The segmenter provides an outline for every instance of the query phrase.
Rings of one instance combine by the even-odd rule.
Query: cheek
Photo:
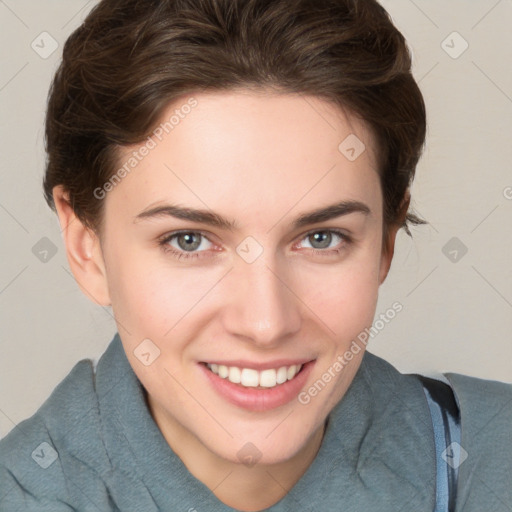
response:
[[[379,258],[376,252],[369,250],[360,256],[338,266],[323,270],[319,269],[316,273],[305,272],[301,289],[304,301],[313,312],[328,326],[330,335],[344,344],[360,333],[366,327],[372,323],[377,303],[379,284]]]
[[[186,323],[187,316],[194,316],[194,309],[219,279],[218,272],[192,271],[184,267],[180,269],[167,264],[164,257],[149,258],[148,254],[134,250],[129,257],[121,258],[112,253],[111,261],[120,262],[109,269],[109,285],[111,293],[112,305],[117,321],[124,325],[137,338],[146,337],[161,340],[171,330],[178,330],[182,323]]]
[[[172,329],[176,334],[194,317],[196,326],[222,308],[222,296],[217,295],[223,287],[218,285],[226,269],[222,268],[208,269],[180,267],[167,261],[164,254],[153,254],[150,258],[148,251],[138,250],[135,245],[128,250],[119,249],[130,245],[119,240],[108,252],[108,278],[113,310],[117,321],[134,335],[134,341],[146,338],[162,339]],[[371,240],[339,262],[313,265],[290,262],[290,286],[320,324],[326,324],[327,333],[343,339],[358,332],[372,322],[377,300],[379,264],[380,260],[376,240]]]

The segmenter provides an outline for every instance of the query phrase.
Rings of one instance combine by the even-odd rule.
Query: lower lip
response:
[[[232,404],[250,411],[264,411],[273,409],[284,405],[296,398],[304,386],[308,378],[315,363],[314,360],[304,364],[300,372],[291,380],[272,388],[264,389],[245,387],[240,384],[235,384],[226,379],[220,377],[207,368],[205,364],[199,364],[214,389],[224,398]]]

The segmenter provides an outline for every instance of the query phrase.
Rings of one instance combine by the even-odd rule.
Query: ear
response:
[[[68,261],[72,272],[82,292],[94,302],[103,306],[107,306],[111,304],[104,261],[99,238],[93,230],[85,226],[77,217],[71,206],[68,192],[60,185],[53,188],[53,197],[60,223]]]
[[[387,235],[383,241],[382,250],[381,263],[379,273],[379,284],[382,284],[388,275],[394,254],[394,250],[397,232],[402,226],[405,221],[410,202],[410,190],[407,189],[399,208],[400,213],[395,224],[388,226]]]

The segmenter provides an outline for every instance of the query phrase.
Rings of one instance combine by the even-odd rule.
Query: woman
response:
[[[512,386],[448,373],[449,386],[403,374],[365,350],[376,308],[378,289],[390,269],[397,230],[422,221],[409,211],[411,184],[425,138],[425,110],[422,96],[412,76],[406,43],[378,2],[350,0],[152,0],[102,0],[68,41],[50,93],[46,126],[48,162],[44,185],[47,202],[58,211],[71,270],[84,293],[98,304],[112,307],[119,331],[95,369],[88,359],[78,363],[36,414],[0,442],[2,510],[233,510],[252,511],[267,510],[505,510],[510,504]],[[388,321],[403,310],[397,301],[379,321]]]

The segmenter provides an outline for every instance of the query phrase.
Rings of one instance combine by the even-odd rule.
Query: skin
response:
[[[87,228],[75,217],[62,186],[54,188],[54,196],[63,232],[69,264],[81,289],[98,304],[111,305],[129,363],[148,393],[148,408],[166,440],[194,476],[206,485],[223,503],[243,511],[261,510],[278,502],[306,471],[320,447],[327,415],[344,395],[359,367],[364,349],[316,396],[306,406],[295,400],[269,411],[251,412],[226,402],[209,384],[197,364],[201,361],[244,359],[259,362],[301,357],[317,360],[303,390],[312,385],[374,320],[379,285],[384,281],[391,263],[398,226],[390,226],[387,240],[383,245],[383,203],[371,133],[360,120],[317,97],[243,90],[194,94],[198,104],[105,198],[104,222],[100,236]],[[150,208],[170,203],[214,212],[237,223],[237,229],[231,230],[166,216],[136,220],[137,215]],[[368,207],[369,214],[356,212],[296,229],[291,224],[300,214],[342,201],[359,201]],[[179,230],[201,231],[198,258],[179,259],[157,242],[161,237]],[[337,148],[350,133],[364,142],[367,149],[352,163]],[[133,351],[147,337],[162,351],[149,367],[140,363]],[[264,251],[253,263],[247,263],[235,250],[248,235],[256,239]],[[259,462],[251,467],[242,464],[236,453],[249,441],[262,453]],[[333,235],[326,249],[310,235],[330,229],[341,230],[351,241]],[[161,119],[168,119],[175,109],[187,101],[186,95],[168,107]],[[138,146],[120,151],[120,167]],[[167,246],[186,253],[176,236]]]

